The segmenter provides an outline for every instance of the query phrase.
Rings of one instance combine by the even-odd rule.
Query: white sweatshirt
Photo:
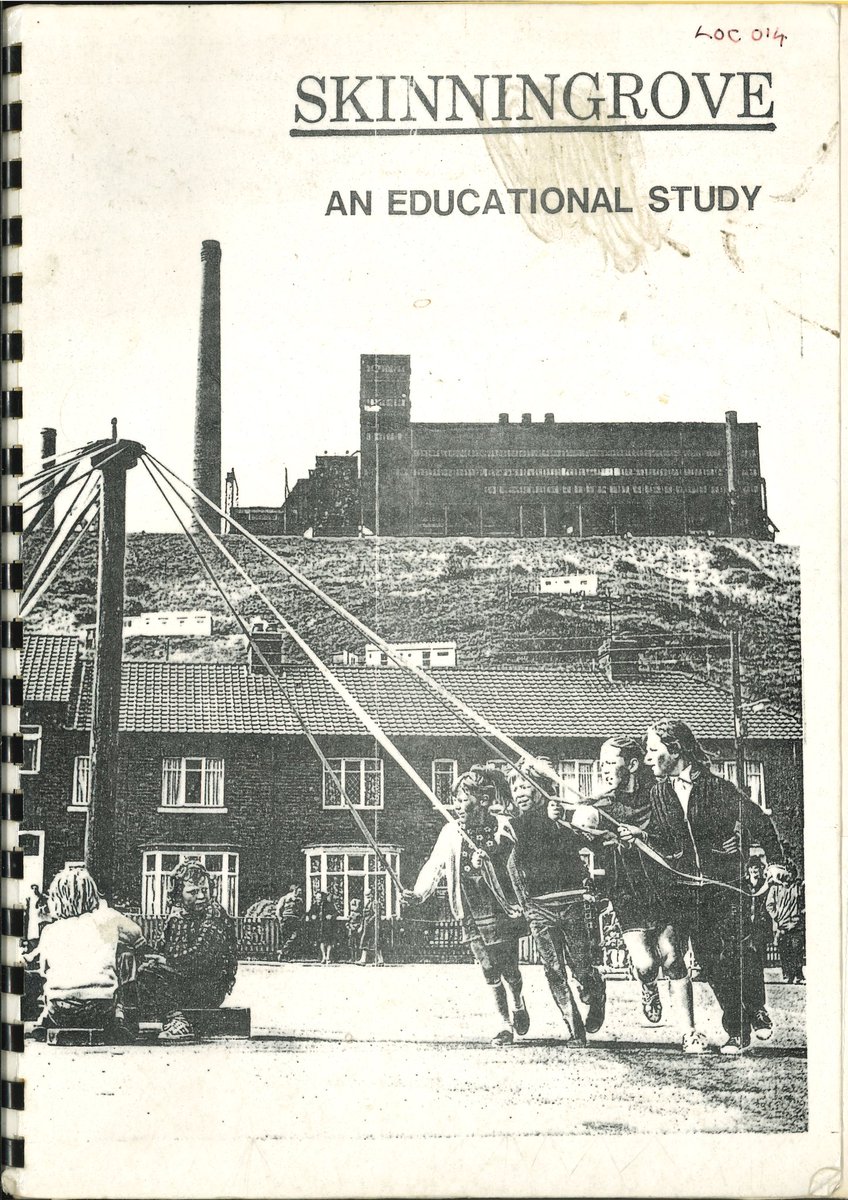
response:
[[[128,917],[102,904],[97,910],[75,917],[59,919],[43,927],[38,947],[41,973],[44,977],[44,996],[55,999],[110,999],[115,995],[118,984],[116,961],[118,944],[132,948],[145,941],[141,929]]]
[[[462,919],[464,915],[460,882],[460,862],[463,839],[461,829],[455,821],[448,821],[442,828],[427,862],[421,868],[413,890],[423,901],[433,894],[442,878],[446,878],[448,899],[452,913],[458,919]],[[499,843],[504,839],[514,843],[515,835],[509,820],[497,814],[495,840]],[[502,895],[500,886],[490,863],[484,862],[483,871],[496,895]]]

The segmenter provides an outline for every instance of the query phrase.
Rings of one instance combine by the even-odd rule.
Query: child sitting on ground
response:
[[[194,1031],[185,1013],[186,1009],[219,1008],[234,987],[238,963],[235,924],[222,907],[212,896],[212,879],[199,861],[189,860],[180,864],[171,875],[169,886],[170,907],[158,953],[147,959],[139,973],[140,1007],[164,1023],[160,1039],[178,1041],[193,1038]]]
[[[117,965],[119,946],[136,954],[147,946],[142,931],[133,921],[101,901],[94,880],[84,867],[67,867],[55,876],[48,889],[48,904],[53,920],[42,929],[39,942],[33,953],[44,981],[42,1014],[33,1031],[34,1038],[44,1040],[48,1027],[97,1028],[120,1037],[122,1016],[118,1001],[119,978]]]

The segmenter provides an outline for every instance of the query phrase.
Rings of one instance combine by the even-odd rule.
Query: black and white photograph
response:
[[[4,1188],[19,1197],[783,1196],[837,1194],[841,1185],[839,507],[839,14],[823,5],[359,4],[18,5],[4,16],[24,122],[3,154],[24,167],[16,202],[26,231],[3,272],[24,282],[11,318],[24,337],[14,372],[22,580],[16,831],[20,1053],[3,1077],[25,1082]]]

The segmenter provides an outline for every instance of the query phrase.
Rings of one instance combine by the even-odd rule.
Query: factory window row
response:
[[[657,450],[651,449],[630,450],[605,448],[597,450],[587,448],[569,449],[562,446],[550,447],[539,446],[523,449],[517,447],[495,448],[482,448],[476,445],[465,448],[452,445],[430,449],[416,448],[415,453],[417,457],[444,458],[513,458],[517,459],[566,458],[614,458],[679,459],[680,449]],[[699,452],[698,457],[721,457],[721,452]]]
[[[727,492],[720,485],[712,484],[519,484],[504,485],[490,484],[482,490],[488,496],[527,496],[531,494],[546,494],[550,496],[586,496],[593,493],[602,496],[668,496],[672,494],[679,496],[726,496]],[[748,494],[756,494],[758,490],[752,487],[742,487],[739,491]]]
[[[561,446],[550,447],[538,446],[530,448],[504,447],[482,448],[475,444],[465,448],[456,446],[455,441],[464,435],[455,432],[454,442],[434,448],[415,447],[415,455],[419,458],[524,458],[539,459],[543,458],[610,459],[650,459],[695,460],[710,459],[723,460],[726,456],[725,449],[702,448],[695,445],[658,449],[644,447],[635,449],[605,447],[597,450],[587,448],[571,449]],[[739,460],[756,460],[757,456],[755,450],[741,449],[738,454]],[[472,434],[468,441],[475,440]]]
[[[363,395],[361,397],[361,407],[364,408],[368,405],[379,405],[380,409],[391,408],[406,408],[409,404],[408,396],[402,394],[393,396],[381,395]]]
[[[680,468],[671,466],[662,468],[579,467],[505,467],[501,468],[444,466],[436,467],[426,467],[414,466],[413,473],[423,477],[472,477],[493,475],[497,477],[520,476],[576,476],[617,477],[621,476],[644,477],[715,477],[723,475],[721,468]]]
[[[684,494],[688,495],[701,494],[726,495],[722,487],[703,484],[694,484],[685,487],[679,484],[631,485],[598,485],[592,484],[560,485],[522,484],[506,486],[490,485],[483,489],[486,495],[515,495],[538,494],[566,495],[577,494],[625,495],[640,494]]]

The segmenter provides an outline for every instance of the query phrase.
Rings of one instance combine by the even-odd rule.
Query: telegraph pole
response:
[[[97,608],[90,748],[89,804],[85,840],[85,863],[100,891],[109,900],[114,900],[114,855],[117,803],[119,722],[121,683],[126,535],[126,474],[137,462],[144,449],[139,443],[117,439],[117,425],[113,420],[111,441],[91,457],[91,466],[101,472],[101,499],[97,591]]]
[[[381,411],[381,405],[375,403],[371,405],[365,405],[362,411],[374,414],[375,468],[374,501],[375,506],[374,529],[374,536],[380,536],[380,483],[379,479],[380,463],[380,446],[379,415]]]
[[[381,929],[380,896],[379,877],[380,864],[375,854],[374,859],[374,868],[375,872],[372,882],[372,896],[374,903],[374,967],[379,966],[381,951],[380,939]],[[374,836],[375,844],[378,844],[378,812],[375,808],[374,815]],[[388,876],[384,876],[385,882],[384,886],[387,890],[389,886]]]
[[[734,721],[734,743],[737,780],[737,785],[741,790],[745,790],[745,752],[744,748],[745,730],[742,702],[741,671],[739,632],[734,629],[730,633],[731,683]]]

